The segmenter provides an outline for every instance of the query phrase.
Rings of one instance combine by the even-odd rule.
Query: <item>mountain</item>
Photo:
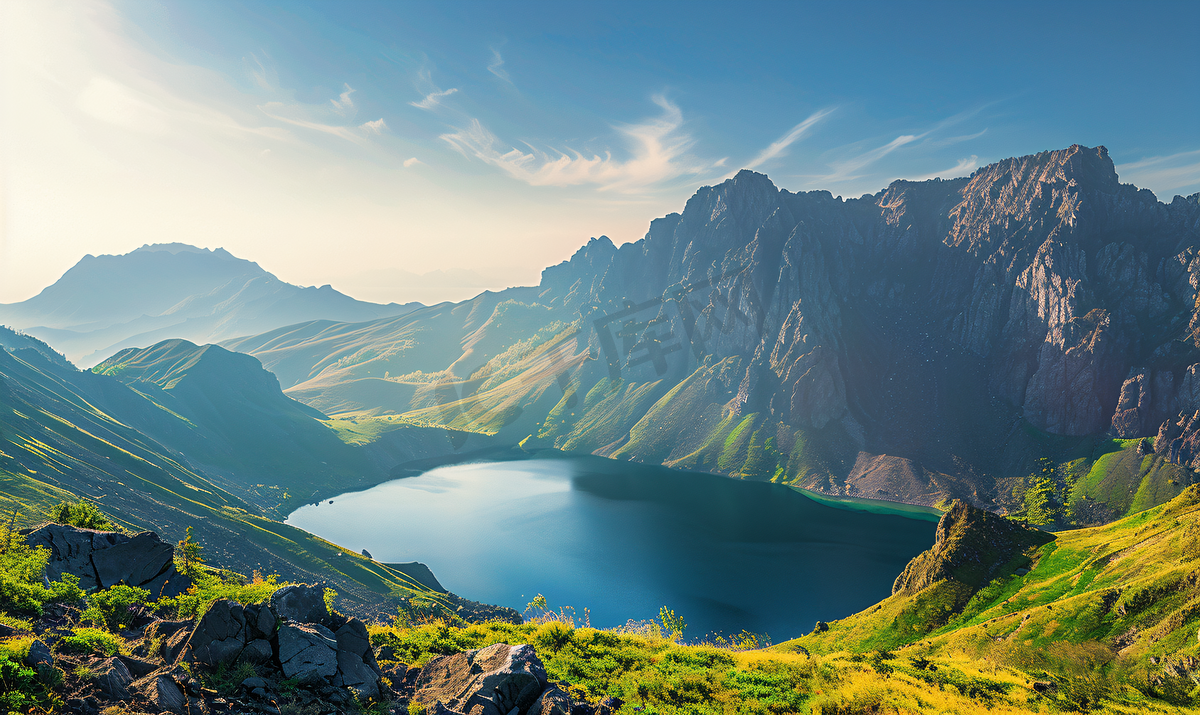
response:
[[[824,191],[791,193],[750,170],[694,194],[682,212],[653,221],[645,239],[616,248],[607,238],[592,239],[567,262],[545,269],[539,286],[485,295],[457,306],[423,308],[396,319],[353,324],[309,323],[224,343],[260,358],[291,395],[327,413],[376,420],[380,430],[403,423],[449,427],[523,443],[793,484],[828,494],[934,504],[954,498],[1055,524],[1096,523],[1167,501],[1196,479],[1200,440],[1200,311],[1200,194],[1161,203],[1152,193],[1120,182],[1106,149],[1077,146],[996,162],[961,180],[896,181],[877,194],[847,200]]]
[[[281,522],[283,516],[318,493],[327,495],[384,481],[395,467],[457,453],[446,430],[411,427],[394,431],[366,446],[349,445],[319,419],[322,415],[285,397],[274,378],[253,357],[175,339],[143,350],[126,350],[103,365],[104,374],[79,369],[23,344],[33,340],[0,327],[0,344],[18,346],[0,350],[0,510],[20,526],[38,524],[58,502],[89,498],[125,528],[154,530],[169,542],[182,539],[190,526],[211,564],[243,573],[278,573],[286,579],[328,582],[357,608],[374,612],[395,594],[425,589],[414,584],[432,581],[423,567],[376,563]],[[470,449],[479,448],[478,439],[458,443]],[[480,607],[459,599],[468,611]]]
[[[182,338],[201,343],[270,330],[277,327],[308,320],[360,321],[407,312],[417,306],[359,302],[329,287],[300,287],[285,283],[252,262],[234,257],[222,248],[210,250],[174,243],[148,245],[124,255],[86,256],[59,279],[36,296],[20,303],[0,305],[0,324],[21,329],[54,345],[79,365],[91,366],[124,347],[149,345],[166,338]]]

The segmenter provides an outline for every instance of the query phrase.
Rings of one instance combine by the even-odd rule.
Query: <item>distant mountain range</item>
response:
[[[177,243],[148,245],[124,255],[86,256],[57,281],[36,296],[20,303],[0,305],[0,324],[15,328],[51,343],[74,362],[87,368],[125,347],[144,347],[171,337],[203,343],[263,332],[285,325],[316,319],[353,322],[406,313],[420,304],[382,305],[357,301],[329,287],[301,287],[285,283],[252,262],[234,257],[223,249],[208,250]]]
[[[400,317],[357,323],[310,322],[224,343],[260,358],[292,396],[327,413],[377,421],[380,431],[401,423],[445,427],[521,443],[789,483],[830,494],[935,504],[954,496],[995,509],[1023,510],[1038,479],[1053,481],[1052,518],[1061,523],[1094,523],[1171,499],[1195,479],[1200,460],[1200,308],[1200,194],[1163,204],[1150,192],[1120,182],[1105,148],[1072,147],[993,163],[960,180],[896,181],[878,194],[845,200],[826,191],[790,193],[750,170],[694,194],[682,212],[656,220],[643,240],[616,248],[606,237],[588,241],[568,262],[544,270],[539,286],[486,294],[460,304],[419,309]]]

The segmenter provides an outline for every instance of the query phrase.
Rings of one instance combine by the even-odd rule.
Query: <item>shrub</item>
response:
[[[78,577],[64,574],[61,581],[53,582],[46,586],[43,581],[43,574],[49,559],[49,551],[43,547],[31,548],[21,538],[10,541],[9,546],[0,556],[0,611],[32,615],[41,615],[45,604],[53,602],[72,603],[79,601],[83,596]]]
[[[81,528],[100,530],[111,530],[116,527],[100,510],[97,506],[86,500],[81,500],[70,505],[65,501],[50,509],[50,519],[55,522]]]
[[[105,631],[95,628],[74,628],[72,635],[66,636],[60,639],[56,646],[60,652],[82,654],[97,654],[105,656],[112,656],[118,653],[122,642],[119,638]]]
[[[144,589],[122,585],[117,585],[91,595],[88,599],[89,606],[81,615],[81,620],[106,627],[110,630],[129,627],[140,605],[146,604],[150,594]]]

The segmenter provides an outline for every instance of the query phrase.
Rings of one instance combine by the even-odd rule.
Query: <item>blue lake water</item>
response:
[[[655,617],[664,604],[686,619],[688,640],[715,633],[764,632],[777,642],[811,631],[816,620],[832,620],[854,613],[889,595],[892,583],[908,561],[933,543],[936,516],[911,510],[908,514],[874,513],[821,503],[789,487],[591,457],[558,457],[445,466],[298,509],[286,521],[355,551],[365,549],[382,562],[422,561],[448,590],[470,599],[522,609],[540,592],[554,606],[572,606],[580,616],[587,607],[593,627],[610,627]]]

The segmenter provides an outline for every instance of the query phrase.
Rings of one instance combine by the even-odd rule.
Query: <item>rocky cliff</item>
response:
[[[617,247],[605,237],[590,240],[570,260],[544,270],[539,287],[483,296],[464,306],[451,340],[438,341],[449,311],[413,312],[399,328],[336,326],[322,330],[320,346],[308,337],[242,341],[267,367],[294,370],[303,359],[308,382],[293,396],[336,412],[394,416],[551,447],[792,483],[824,492],[930,504],[955,497],[990,507],[1021,502],[1012,482],[1035,471],[1042,457],[1055,462],[1062,500],[1094,499],[1100,519],[1130,509],[1129,498],[1160,504],[1196,477],[1168,461],[1192,465],[1191,428],[1179,421],[1200,411],[1197,289],[1200,284],[1200,194],[1163,203],[1148,191],[1120,182],[1106,149],[1076,146],[993,163],[962,180],[897,181],[877,194],[847,199],[822,191],[795,193],[777,188],[766,176],[748,171],[694,194],[681,213],[655,220],[643,240]],[[1153,437],[1165,428],[1152,469],[1124,459],[1121,475],[1088,472],[1106,454],[1126,449],[1117,439]],[[503,315],[526,315],[486,352],[469,348]],[[428,362],[438,344],[441,365]]]

